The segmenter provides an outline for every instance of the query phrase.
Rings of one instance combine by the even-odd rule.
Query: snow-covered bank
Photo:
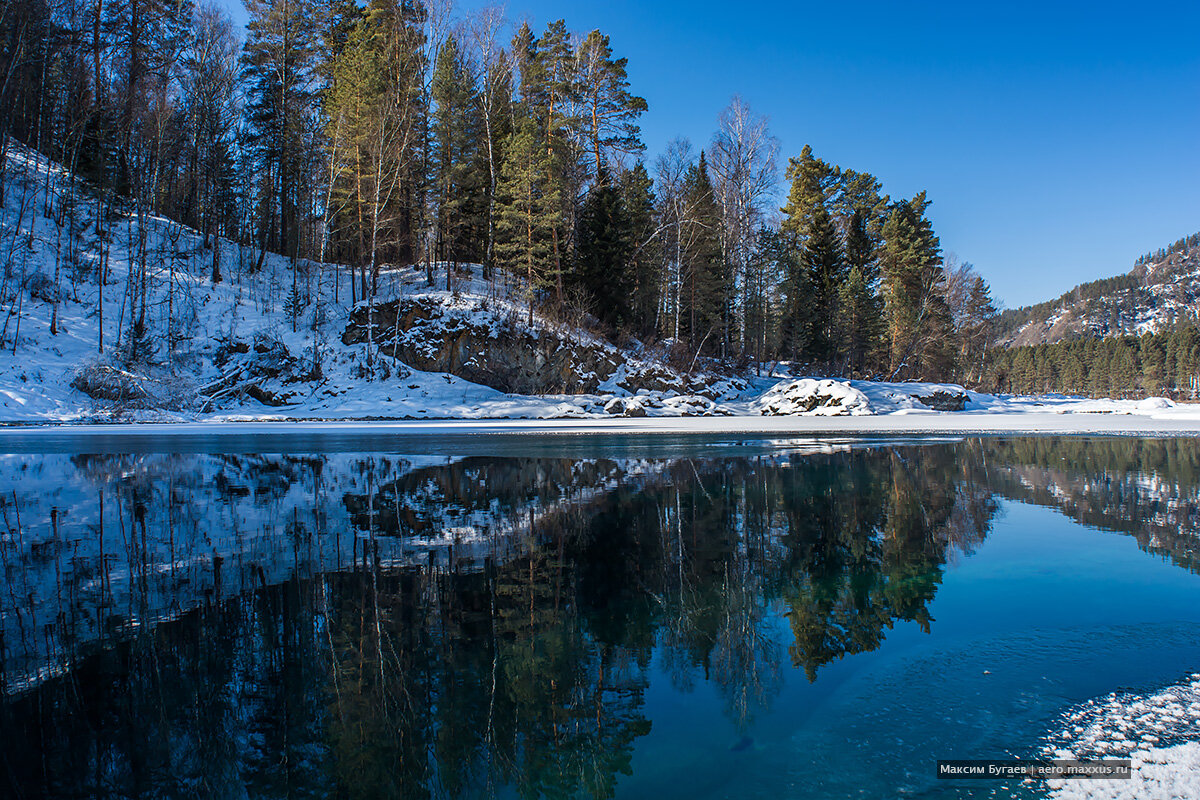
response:
[[[387,437],[481,434],[562,434],[775,435],[852,436],[882,434],[950,435],[1001,434],[1200,435],[1200,415],[1128,415],[1096,414],[931,412],[917,415],[902,414],[846,417],[810,416],[766,417],[744,416],[689,418],[505,419],[351,420],[296,420],[261,418],[224,419],[126,424],[0,426],[0,443],[41,438],[87,436],[116,436],[161,437],[198,435],[219,436],[368,435],[385,445]]]
[[[468,264],[384,267],[373,303],[353,302],[352,278],[346,268],[287,259],[224,240],[209,240],[167,219],[120,214],[104,232],[111,244],[102,281],[93,203],[79,201],[80,249],[67,261],[53,216],[28,212],[20,203],[35,196],[42,207],[92,193],[57,165],[15,143],[10,147],[4,208],[0,208],[0,248],[10,264],[3,280],[9,306],[0,329],[0,423],[49,425],[67,423],[206,423],[232,423],[315,420],[535,420],[531,428],[490,422],[482,430],[837,433],[1035,432],[1172,433],[1200,432],[1200,408],[1156,398],[1138,402],[1057,397],[1031,398],[977,394],[952,384],[907,384],[798,377],[785,368],[735,376],[722,365],[629,341],[619,347],[588,328],[584,320],[530,314],[526,293],[516,278]],[[152,269],[143,283],[144,341],[136,341],[131,280],[142,240]],[[407,424],[405,432],[480,430],[440,423],[432,428]]]
[[[1175,800],[1179,798],[1200,797],[1200,675],[1194,675],[1180,683],[1149,694],[1116,693],[1084,703],[1066,712],[1060,721],[1062,727],[1049,737],[1043,756],[1049,758],[1131,758],[1134,776],[1129,780],[1069,780],[1048,782],[1052,797],[1058,800]]]

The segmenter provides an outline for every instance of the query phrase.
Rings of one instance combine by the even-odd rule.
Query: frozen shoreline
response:
[[[667,434],[671,435],[756,434],[848,435],[905,434],[1137,435],[1200,436],[1200,406],[1193,414],[1169,409],[1157,414],[998,412],[934,412],[848,416],[750,416],[557,419],[347,419],[231,418],[167,422],[11,424],[0,428],[0,439],[34,435],[137,435],[141,436],[270,434],[275,435],[368,432],[387,435],[540,434]]]

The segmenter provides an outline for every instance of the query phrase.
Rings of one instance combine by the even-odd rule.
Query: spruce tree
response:
[[[795,244],[794,237],[782,231],[767,231],[761,241],[762,257],[773,266],[773,271],[783,276],[782,289],[782,307],[780,313],[779,348],[778,353],[780,358],[806,364],[813,335],[813,293],[808,272],[800,257],[800,250]]]
[[[628,322],[630,315],[633,285],[630,263],[632,244],[631,224],[620,193],[607,174],[607,170],[602,163],[596,183],[589,192],[582,209],[580,217],[576,279],[592,302],[595,315],[603,322],[615,328]]]
[[[654,334],[658,326],[658,312],[661,295],[663,254],[661,239],[658,235],[653,182],[642,163],[638,162],[633,169],[624,172],[618,182],[623,203],[629,222],[630,241],[629,245],[631,292],[630,306],[632,333],[644,339]]]
[[[922,191],[911,200],[895,202],[883,228],[883,243],[881,258],[886,306],[890,378],[941,379],[953,365],[950,344],[952,321],[944,293],[945,279],[939,242],[925,213],[929,203]]]
[[[707,166],[706,158],[702,150],[698,163],[689,168],[684,180],[684,204],[688,211],[687,220],[681,224],[680,236],[685,243],[680,266],[680,337],[686,341],[692,354],[717,352],[724,336],[732,300],[733,281],[722,256],[719,232],[720,216]]]
[[[808,233],[801,255],[801,261],[808,275],[808,282],[813,294],[813,333],[809,348],[809,360],[827,370],[833,368],[840,351],[841,321],[840,297],[844,281],[844,262],[840,240],[824,202],[818,201],[809,212]]]

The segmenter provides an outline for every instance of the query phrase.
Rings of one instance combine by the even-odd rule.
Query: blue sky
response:
[[[631,85],[650,105],[641,123],[649,162],[674,136],[688,136],[698,148],[709,142],[719,113],[736,93],[769,119],[785,160],[807,143],[825,160],[877,175],[893,198],[925,190],[933,201],[930,213],[944,248],[973,263],[1005,305],[1013,307],[1054,297],[1083,280],[1125,272],[1137,256],[1200,229],[1200,2],[1186,2],[898,2],[678,2],[507,0],[507,14],[513,20],[529,19],[537,30],[560,16],[577,32],[598,28],[610,35],[616,54],[628,57]],[[491,3],[459,0],[466,10]]]

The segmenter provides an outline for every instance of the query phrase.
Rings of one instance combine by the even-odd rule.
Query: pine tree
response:
[[[249,17],[243,62],[248,98],[247,110],[250,124],[250,143],[258,166],[259,186],[258,212],[262,247],[294,257],[299,254],[302,209],[310,204],[305,196],[306,137],[315,108],[315,96],[312,87],[316,42],[311,21],[315,13],[311,0],[248,0],[246,4]]]
[[[646,100],[630,93],[626,58],[614,59],[608,36],[594,29],[580,45],[576,55],[578,93],[582,108],[583,125],[587,131],[597,183],[601,180],[601,165],[603,160],[616,154],[633,155],[643,150],[636,118],[647,110]]]
[[[529,320],[532,325],[536,291],[557,285],[559,277],[554,266],[553,235],[559,223],[559,196],[553,184],[549,156],[538,141],[533,121],[524,118],[505,143],[503,167],[497,193],[497,231],[496,254],[498,264],[515,274],[522,274],[526,277]]]
[[[793,237],[799,246],[803,246],[809,235],[814,210],[819,206],[825,206],[830,200],[833,185],[837,177],[837,170],[822,160],[812,155],[811,146],[806,144],[802,149],[800,158],[790,160],[786,173],[787,179],[791,182],[787,201],[782,210],[784,217],[780,226],[781,231]]]

